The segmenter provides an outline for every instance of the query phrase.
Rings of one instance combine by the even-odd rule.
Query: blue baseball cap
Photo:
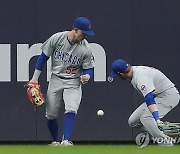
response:
[[[90,36],[95,35],[95,34],[91,29],[91,24],[89,20],[87,18],[83,17],[79,17],[77,18],[76,18],[73,25],[74,27],[79,29],[82,30],[83,33]]]
[[[116,60],[112,63],[111,68],[112,70],[109,77],[112,78],[116,77],[118,75],[116,74],[123,73],[127,70],[127,69],[129,65],[125,60],[119,59],[117,60]]]

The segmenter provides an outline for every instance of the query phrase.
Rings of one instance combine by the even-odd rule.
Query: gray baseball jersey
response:
[[[51,67],[52,75],[50,79],[47,93],[46,104],[46,117],[49,119],[53,119],[58,117],[58,113],[59,109],[63,102],[65,105],[65,112],[73,112],[77,113],[77,111],[79,107],[82,95],[81,85],[80,81],[80,77],[83,73],[83,69],[87,69],[95,67],[94,66],[92,52],[89,44],[85,39],[82,41],[78,43],[74,44],[72,44],[68,41],[67,36],[69,31],[63,31],[65,32],[60,32],[53,35],[46,41],[43,44],[41,48],[43,52],[44,52],[46,56],[51,57],[52,63]]]
[[[179,103],[180,98],[178,90],[176,89],[174,85],[162,72],[157,69],[151,67],[143,66],[132,66],[133,70],[133,77],[131,81],[131,83],[134,87],[136,89],[144,96],[146,96],[151,91],[154,95],[154,99],[156,103],[159,113],[160,118],[162,118]],[[147,131],[154,137],[160,137],[165,138],[166,136],[163,132],[159,130],[156,123],[147,107],[146,103],[145,102],[139,106],[132,114],[129,118],[128,122],[130,126],[134,127],[138,127],[139,126],[146,130]]]
[[[133,77],[131,81],[131,83],[134,87],[136,89],[144,96],[146,96],[149,92],[153,92],[154,95],[156,95],[163,92],[164,91],[171,88],[172,87],[174,87],[174,84],[160,71],[159,70],[152,67],[144,66],[132,66],[133,70]]]
[[[67,38],[68,31],[63,31],[65,32],[60,32],[53,35],[46,41],[43,44],[41,48],[45,55],[49,57],[51,56],[52,58],[52,62],[51,69],[52,73],[60,77],[67,78],[75,78],[79,77],[82,73],[82,70],[85,69],[93,68],[93,58],[91,49],[89,44],[85,39],[79,43],[73,44],[70,43]]]

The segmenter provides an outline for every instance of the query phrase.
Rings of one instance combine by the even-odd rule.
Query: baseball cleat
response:
[[[59,146],[60,144],[60,142],[53,141],[51,144],[48,145],[52,146]]]
[[[67,140],[63,140],[60,144],[60,146],[73,146],[73,143],[72,142]]]

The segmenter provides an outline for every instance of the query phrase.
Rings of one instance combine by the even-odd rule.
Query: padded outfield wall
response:
[[[101,0],[92,0],[88,1],[82,0],[6,0],[1,1],[0,12],[0,55],[0,92],[1,90],[0,101],[1,105],[0,110],[1,115],[0,118],[0,141],[50,141],[51,139],[46,125],[45,110],[45,105],[34,110],[32,106],[28,101],[26,95],[26,90],[23,86],[33,74],[35,64],[37,57],[41,52],[40,45],[53,34],[60,31],[71,29],[73,20],[79,16],[84,16],[90,19],[92,23],[92,27],[96,34],[94,37],[89,37],[88,40],[91,44],[95,58],[95,68],[94,79],[87,85],[83,85],[83,96],[72,138],[73,141],[133,141],[138,132],[129,127],[127,121],[130,115],[136,107],[142,103],[143,99],[132,87],[129,83],[118,80],[112,83],[107,83],[107,78],[110,71],[110,66],[114,59],[122,58],[134,65],[147,65],[156,67],[161,70],[175,83],[177,88],[180,90],[180,70],[179,72],[180,63],[179,59],[180,55],[180,0],[113,0],[109,1]],[[50,73],[49,68],[50,63],[47,64],[40,78],[43,93],[46,93],[47,86]],[[166,116],[164,120],[173,121],[180,121],[179,113],[180,109],[178,105],[173,111]],[[63,113],[64,109],[61,109],[59,116],[59,127],[62,128]],[[99,117],[95,114],[100,107],[105,113],[104,117]],[[61,129],[59,134],[62,135]]]

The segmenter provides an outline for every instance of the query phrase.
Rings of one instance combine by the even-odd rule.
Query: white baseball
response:
[[[103,116],[104,115],[104,111],[102,110],[98,110],[97,113],[98,116]]]

